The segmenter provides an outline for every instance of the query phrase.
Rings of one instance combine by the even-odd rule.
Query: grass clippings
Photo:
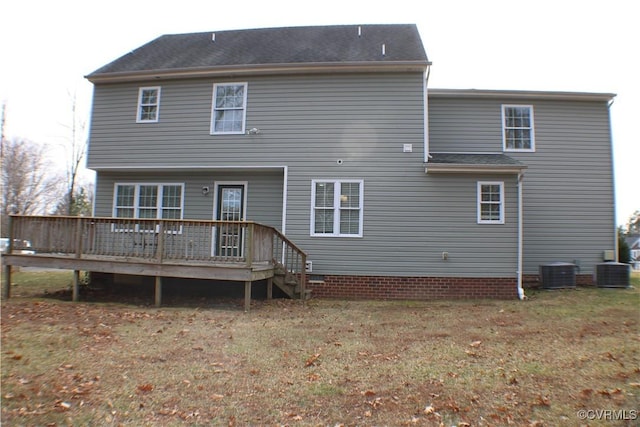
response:
[[[634,425],[633,414],[640,406],[640,297],[638,277],[634,277],[635,289],[579,288],[575,290],[530,292],[527,301],[471,301],[403,302],[312,300],[304,304],[292,300],[253,301],[251,313],[242,312],[242,300],[220,306],[219,301],[199,300],[186,305],[157,308],[112,302],[70,302],[38,295],[33,283],[2,303],[2,425],[111,425],[118,426],[227,425],[482,426]],[[580,419],[579,410],[612,410],[628,419]],[[53,278],[44,285],[51,292]]]

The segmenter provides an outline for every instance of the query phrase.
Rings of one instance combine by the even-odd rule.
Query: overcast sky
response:
[[[640,205],[640,142],[636,128],[639,119],[640,77],[638,72],[640,28],[634,2],[628,0],[582,1],[566,0],[523,2],[508,0],[396,0],[392,1],[336,0],[309,1],[259,0],[209,1],[205,0],[155,1],[115,0],[101,2],[86,0],[5,0],[0,6],[0,100],[7,103],[6,137],[19,137],[56,146],[63,141],[71,120],[70,93],[76,93],[79,113],[89,121],[92,86],[83,76],[162,34],[285,26],[347,24],[416,23],[428,56],[433,63],[429,83],[430,88],[510,89],[617,93],[611,109],[616,173],[617,221],[622,225]]]

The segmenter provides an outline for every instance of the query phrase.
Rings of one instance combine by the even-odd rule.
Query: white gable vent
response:
[[[576,284],[576,267],[574,264],[561,262],[557,262],[546,264],[539,266],[539,274],[543,289],[552,289],[575,288]]]
[[[628,264],[614,262],[600,263],[596,267],[596,281],[597,287],[604,288],[630,288],[630,269]]]

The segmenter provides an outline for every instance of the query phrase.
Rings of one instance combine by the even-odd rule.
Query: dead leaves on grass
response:
[[[319,358],[321,354],[320,353],[316,353],[309,357],[305,362],[305,367],[309,367],[315,365]]]
[[[261,420],[297,425],[296,421],[310,424],[321,418],[321,411],[332,414],[329,404],[341,407],[350,414],[342,419],[350,424],[376,425],[467,425],[466,420],[478,426],[478,413],[482,413],[488,425],[541,425],[530,421],[532,414],[555,414],[567,402],[553,378],[533,370],[540,364],[536,351],[522,351],[510,341],[506,342],[514,352],[496,355],[490,335],[474,331],[456,341],[450,355],[454,357],[449,364],[438,364],[433,355],[438,354],[439,340],[431,340],[418,357],[412,358],[413,341],[400,340],[398,345],[390,346],[378,339],[355,347],[349,336],[305,336],[305,344],[290,343],[275,332],[271,347],[275,356],[285,355],[275,365],[252,363],[250,358],[228,359],[213,351],[210,344],[200,337],[199,323],[192,325],[193,319],[181,313],[162,322],[144,322],[145,335],[138,338],[144,343],[150,333],[157,345],[179,339],[181,352],[201,363],[196,377],[185,376],[194,383],[182,382],[167,384],[155,377],[146,375],[130,379],[126,387],[133,400],[133,409],[139,400],[144,410],[135,412],[161,425],[172,423],[166,416],[205,423],[212,417],[222,415],[222,408],[247,403],[254,406],[265,395],[277,392],[279,398],[312,396],[315,408],[288,405],[272,417],[256,411]],[[580,405],[593,405],[629,395],[626,391],[618,392],[616,386],[626,389],[640,386],[631,371],[632,359],[624,352],[602,350],[588,354],[611,369],[621,370],[616,364],[624,362],[626,376],[618,375],[616,382],[576,386],[571,398]],[[111,384],[96,384],[97,396],[72,395],[73,390],[82,391],[82,381],[74,380],[73,375],[86,367],[84,361],[67,359],[70,363],[53,366],[52,372],[68,379],[65,392],[46,396],[46,410],[53,413],[53,406],[66,417],[77,416],[83,398],[86,405],[101,403],[111,394]],[[89,338],[81,342],[101,350],[100,342],[110,345],[118,339],[123,346],[129,337],[120,334],[118,316],[92,317],[86,307],[77,324],[87,330],[72,329]],[[243,336],[220,319],[202,319],[216,329],[218,341],[224,346],[245,345]],[[114,365],[114,373],[126,366],[133,373],[145,364],[172,361],[173,353],[164,352],[140,356],[135,351],[133,359]],[[36,386],[42,379],[12,368],[16,374],[10,381],[24,380],[6,398],[22,407],[20,392]],[[20,347],[3,359],[9,368],[28,363],[31,354]],[[182,393],[188,388],[203,399],[195,405],[185,397],[168,402],[163,398],[169,393]],[[580,402],[579,390],[589,386],[594,388],[586,393],[591,402]],[[225,388],[206,387],[206,380],[224,382]],[[262,380],[276,374],[277,385],[272,388]],[[493,381],[495,388],[486,393],[485,382]],[[415,371],[400,371],[401,366],[412,366],[415,362]],[[133,323],[138,316],[129,316],[122,320]],[[236,377],[245,379],[241,386],[233,382]],[[478,374],[486,375],[482,381],[473,382]],[[232,420],[227,413],[217,421]],[[474,400],[471,393],[479,393],[483,398]],[[530,361],[530,370],[521,364]],[[390,424],[388,420],[397,415],[396,421]],[[404,374],[397,378],[392,375],[396,372]],[[450,336],[443,333],[438,339]]]
[[[472,342],[468,345],[475,350],[465,350],[465,352],[468,356],[477,358],[482,356],[474,349],[478,349],[481,345],[483,341],[477,340]]]
[[[152,392],[154,388],[152,384],[146,383],[147,384],[142,384],[137,386],[137,391],[140,393],[148,393]]]

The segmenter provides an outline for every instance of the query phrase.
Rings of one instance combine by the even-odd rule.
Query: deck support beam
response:
[[[79,300],[79,289],[80,275],[80,271],[78,270],[74,270],[73,272],[72,293],[72,301],[74,302],[78,302]]]
[[[273,298],[273,278],[271,277],[267,279],[267,299],[270,300]]]
[[[2,299],[7,301],[10,297],[11,276],[12,270],[12,266],[8,264],[6,264],[4,270],[4,279],[2,283]]]
[[[160,307],[162,302],[162,277],[160,276],[156,276],[155,279],[155,305],[156,307]]]
[[[250,308],[251,296],[251,290],[252,282],[250,281],[245,281],[244,298],[245,296],[244,306],[244,310],[245,312],[249,312]]]

